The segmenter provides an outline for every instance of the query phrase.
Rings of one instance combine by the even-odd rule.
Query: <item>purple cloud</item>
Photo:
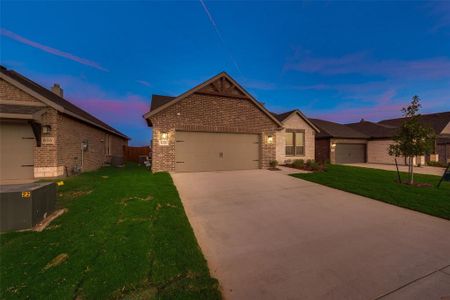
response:
[[[355,53],[337,57],[316,57],[311,55],[310,52],[300,50],[295,53],[294,58],[285,64],[284,69],[289,70],[299,71],[307,73],[316,73],[326,75],[358,74],[369,75],[380,75],[389,78],[434,79],[450,78],[450,57],[439,57],[411,60],[377,60],[370,57],[364,53]]]
[[[76,96],[71,98],[72,101],[79,106],[97,116],[106,122],[115,123],[122,125],[134,125],[143,123],[142,115],[148,111],[149,109],[148,101],[143,97],[136,95],[128,95],[124,97],[108,98],[91,96],[85,97]],[[120,116],[120,120],[118,120],[118,116]]]
[[[77,56],[70,53],[59,50],[39,43],[28,39],[13,32],[0,27],[0,35],[4,36],[21,43],[43,51],[48,53],[68,59],[84,65],[90,66],[99,70],[107,72],[108,70],[97,63],[93,61],[83,58]]]

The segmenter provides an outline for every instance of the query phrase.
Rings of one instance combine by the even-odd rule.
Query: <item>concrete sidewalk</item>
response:
[[[450,222],[445,220],[330,188],[288,176],[282,172],[261,170],[249,171],[190,173],[172,174],[193,229],[214,276],[219,279],[225,299],[438,299],[450,295]]]
[[[424,174],[431,175],[442,176],[445,170],[445,168],[427,166],[423,166],[419,167],[415,166],[414,168],[414,172],[418,174]],[[378,169],[384,170],[395,171],[396,171],[396,166],[394,165],[384,164],[362,163],[356,163],[352,164],[344,164],[350,166]],[[408,172],[408,167],[403,165],[399,166],[399,168],[400,172]]]

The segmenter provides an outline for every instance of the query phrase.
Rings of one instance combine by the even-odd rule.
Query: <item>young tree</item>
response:
[[[419,121],[420,114],[419,113],[419,109],[421,108],[420,99],[418,96],[414,96],[409,106],[402,109],[402,113],[406,120],[402,124],[398,133],[393,139],[395,143],[389,147],[389,154],[396,157],[403,156],[407,158],[408,163],[409,183],[414,184],[414,168],[413,163],[414,157],[430,154],[433,149],[434,141],[434,132],[431,128],[424,125]]]

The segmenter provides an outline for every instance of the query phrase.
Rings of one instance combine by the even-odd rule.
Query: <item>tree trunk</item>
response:
[[[410,157],[410,184],[412,185],[414,182],[414,175],[413,177],[414,172],[413,170],[414,166],[413,161],[414,161],[414,157]]]

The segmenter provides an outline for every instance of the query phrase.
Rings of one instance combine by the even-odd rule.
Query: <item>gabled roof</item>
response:
[[[277,118],[280,122],[282,122],[286,119],[293,113],[297,110],[290,110],[292,111],[288,111],[283,113],[278,113],[280,114],[272,112],[271,112],[273,116]]]
[[[321,131],[316,135],[316,138],[338,138],[359,139],[366,139],[369,137],[364,134],[352,128],[345,125],[328,121],[317,119],[310,119],[310,121],[316,125]]]
[[[80,108],[63,98],[42,86],[20,74],[12,70],[9,70],[2,66],[0,66],[0,77],[5,80],[28,93],[37,98],[46,104],[54,108],[59,112],[64,113],[82,121],[119,136],[126,139],[130,139],[127,136]]]
[[[345,125],[360,132],[372,138],[390,138],[394,137],[397,133],[398,131],[398,127],[397,127],[381,124],[371,122],[362,120],[361,122],[347,124]]]
[[[160,95],[156,95],[156,109],[153,103],[153,96],[152,99],[152,103],[150,111],[143,115],[143,116],[151,127],[150,117],[160,112],[177,103],[183,99],[189,96],[220,79],[223,78],[231,82],[239,91],[243,95],[247,98],[258,108],[270,118],[273,122],[282,127],[282,123],[276,118],[259,102],[252,96],[240,85],[230,76],[226,72],[222,72],[198,85],[182,94],[172,99],[168,96],[161,96],[165,98],[163,99]]]
[[[424,124],[430,126],[434,130],[436,134],[440,134],[443,130],[450,122],[450,111],[446,112],[428,114],[424,114],[419,117],[419,120]],[[383,120],[379,122],[380,124],[393,126],[400,127],[406,118],[398,118],[392,119]]]
[[[176,97],[171,96],[157,95],[152,95],[151,103],[150,107],[150,111],[155,110],[161,106],[166,104],[175,99]]]
[[[271,112],[271,114],[281,122],[283,123],[284,121],[288,119],[291,115],[296,114],[312,127],[316,132],[320,132],[320,129],[303,114],[300,110],[296,109],[290,111],[278,114],[276,113]]]

